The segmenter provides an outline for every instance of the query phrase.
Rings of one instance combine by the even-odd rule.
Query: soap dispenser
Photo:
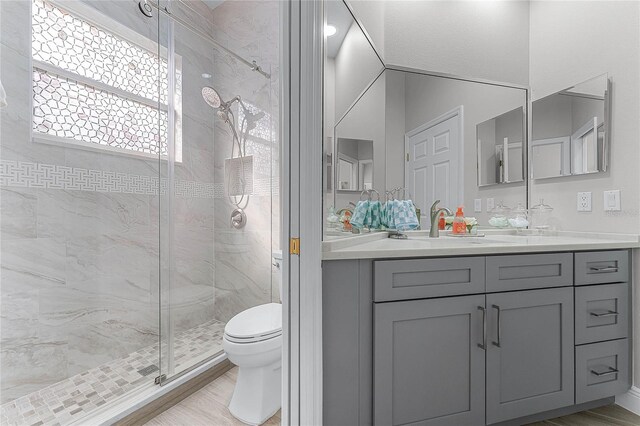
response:
[[[466,224],[464,218],[463,208],[461,205],[457,210],[453,221],[452,232],[454,234],[465,234],[466,232]]]

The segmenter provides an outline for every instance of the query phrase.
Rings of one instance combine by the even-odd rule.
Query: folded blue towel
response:
[[[369,206],[368,225],[371,229],[377,229],[381,228],[382,224],[382,215],[383,217],[382,208],[382,204],[377,200],[370,202]]]
[[[350,221],[351,225],[361,230],[366,225],[367,217],[369,213],[369,203],[368,199],[363,201],[358,201],[354,210],[352,217]]]
[[[394,200],[389,200],[384,204],[383,211],[383,225],[388,229],[395,229],[395,222],[394,224],[392,209],[393,211]]]
[[[392,211],[395,228],[399,231],[404,231],[416,229],[420,226],[419,225],[415,208],[411,200],[404,200],[400,201],[397,201]]]

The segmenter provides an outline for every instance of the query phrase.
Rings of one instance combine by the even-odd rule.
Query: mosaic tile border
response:
[[[168,179],[151,176],[131,174],[30,162],[22,162],[7,160],[0,160],[0,186],[37,188],[105,192],[127,193],[131,194],[150,195],[166,194],[168,183]],[[224,183],[212,183],[182,180],[176,180],[174,186],[176,196],[187,198],[226,198]],[[270,179],[254,179],[252,195],[263,196],[278,195],[279,189],[279,178]]]
[[[137,351],[125,357],[89,370],[0,406],[0,424],[8,426],[44,426],[63,425],[82,419],[93,411],[136,389],[145,384],[152,383],[159,370],[150,367],[158,365],[158,344]],[[174,356],[177,372],[205,357],[212,356],[222,351],[222,341],[225,323],[216,320],[212,320],[175,335]],[[144,376],[140,371],[146,367],[150,372]]]

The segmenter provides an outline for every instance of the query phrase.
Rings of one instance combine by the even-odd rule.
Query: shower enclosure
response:
[[[155,389],[203,363],[222,359],[222,335],[226,321],[251,306],[278,301],[278,270],[272,264],[272,254],[279,249],[279,9],[278,1],[204,2],[198,0],[169,2],[37,0],[0,1],[0,81],[6,92],[6,106],[0,108],[0,264],[0,424],[67,424],[85,419],[138,393]],[[239,97],[241,102],[225,103],[234,121],[201,96],[205,87],[214,87],[222,102]]]

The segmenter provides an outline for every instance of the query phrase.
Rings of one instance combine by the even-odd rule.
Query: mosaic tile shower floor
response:
[[[151,383],[158,374],[158,344],[137,351],[125,357],[89,370],[0,406],[0,426],[41,426],[66,425],[79,420],[98,408],[147,383]],[[225,323],[213,320],[177,334],[175,338],[174,352],[175,370],[180,371],[188,366],[222,351],[222,340]]]

